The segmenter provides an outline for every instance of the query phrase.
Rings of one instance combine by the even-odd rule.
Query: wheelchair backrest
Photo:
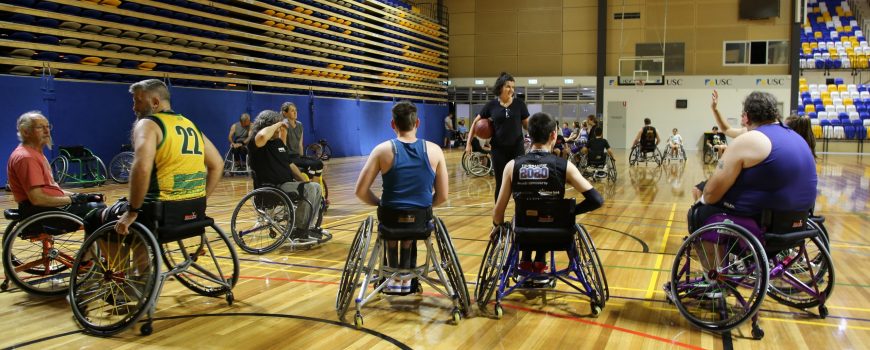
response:
[[[807,226],[807,220],[809,216],[809,211],[783,211],[763,210],[760,223],[767,233],[780,234],[806,230]]]
[[[156,229],[158,241],[172,241],[183,238],[196,236],[202,234],[206,225],[202,225],[198,228],[182,232],[172,228],[177,227],[182,227],[189,228],[206,219],[205,213],[207,205],[206,197],[179,201],[164,201],[146,202],[143,206],[143,211],[140,215],[141,220],[136,220],[144,223],[150,229]]]
[[[80,145],[75,146],[59,146],[61,154],[66,153],[66,155],[72,159],[77,159],[91,157],[93,156],[93,153],[85,147]]]
[[[379,233],[385,239],[424,239],[429,235],[434,227],[432,218],[433,216],[431,207],[425,208],[402,209],[382,207],[378,207],[377,213],[379,224]]]
[[[526,199],[516,200],[515,213],[514,219],[516,227],[523,228],[557,228],[562,229],[572,227],[575,223],[575,218],[574,211],[576,202],[574,198],[565,198],[563,199]]]

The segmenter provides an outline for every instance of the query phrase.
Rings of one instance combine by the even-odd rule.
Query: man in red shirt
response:
[[[102,194],[71,193],[60,188],[53,178],[50,166],[42,151],[44,147],[51,148],[52,144],[51,133],[51,126],[46,118],[38,111],[32,111],[22,114],[18,119],[17,124],[18,136],[21,143],[10,155],[7,166],[7,174],[9,185],[22,217],[26,217],[41,212],[61,209],[83,218],[92,210],[105,207]]]

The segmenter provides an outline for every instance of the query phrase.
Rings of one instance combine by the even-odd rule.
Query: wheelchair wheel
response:
[[[577,263],[590,287],[594,290],[595,294],[592,298],[593,306],[604,307],[607,300],[609,300],[609,288],[600,258],[591,237],[582,225],[575,225],[576,234],[575,235],[575,248],[577,251]]]
[[[636,146],[634,146],[630,151],[629,160],[629,164],[632,166],[636,165],[638,161],[640,149]]]
[[[127,236],[114,232],[114,221],[104,225],[85,240],[76,257],[73,267],[73,271],[87,271],[87,273],[72,274],[70,281],[69,299],[75,319],[88,333],[101,336],[109,336],[120,332],[135,324],[140,318],[150,310],[157,297],[159,286],[158,280],[160,275],[159,246],[152,233],[138,222],[130,226]]]
[[[463,152],[460,163],[464,172],[467,174],[471,174],[470,173],[468,166],[468,160],[470,153],[466,152]]]
[[[616,177],[618,176],[616,164],[615,159],[612,157],[608,157],[607,163],[608,161],[609,165],[608,174],[608,179],[613,182],[616,182],[618,178]]]
[[[243,251],[253,254],[261,254],[269,252],[275,249],[285,241],[295,226],[295,209],[286,195],[278,189],[263,187],[255,190],[244,196],[234,210],[231,219],[231,234],[236,243]]]
[[[66,178],[68,172],[69,166],[69,160],[64,156],[58,156],[51,161],[50,165],[52,170],[52,174],[55,181],[59,184],[63,184]]]
[[[666,287],[666,291],[682,315],[692,324],[700,328],[716,332],[722,332],[732,329],[756,314],[767,292],[769,274],[767,258],[761,245],[757,238],[741,227],[732,224],[716,223],[704,226],[688,236],[677,252],[669,283]]]
[[[214,224],[211,228],[216,232],[217,237],[208,237],[208,231],[202,235],[188,238],[174,242],[164,243],[162,249],[162,258],[168,270],[183,263],[189,256],[192,262],[186,271],[175,275],[177,281],[189,289],[201,295],[212,297],[227,295],[237,283],[239,276],[238,258],[234,249],[227,236]],[[223,254],[223,250],[227,250],[230,265],[219,263],[227,260],[218,258],[218,250]],[[225,245],[221,247],[215,247],[215,243]],[[225,272],[232,272],[228,276]]]
[[[469,295],[465,278],[458,256],[453,245],[446,227],[440,218],[435,218],[436,228],[436,240],[441,258],[441,262],[456,297],[458,297],[459,310],[463,316],[468,316],[471,309]]]
[[[307,146],[305,150],[305,155],[314,159],[322,159],[323,151],[324,149],[322,145],[318,143],[314,143]]]
[[[134,152],[121,152],[110,161],[109,170],[109,174],[113,181],[117,183],[124,184],[128,182],[131,169],[134,157]]]
[[[500,276],[504,269],[510,248],[510,234],[509,229],[504,225],[494,228],[490,236],[490,240],[485,251],[479,270],[475,288],[475,296],[478,306],[481,310],[485,310],[486,306],[491,300],[500,282]]]
[[[59,211],[53,211],[34,215],[16,224],[13,229],[6,234],[3,241],[3,264],[5,275],[19,288],[30,294],[44,296],[56,296],[65,294],[69,287],[70,269],[74,262],[74,258],[84,237],[83,223],[80,218],[70,213]]]
[[[365,257],[371,240],[374,220],[370,215],[360,226],[350,247],[346,261],[346,264],[342,273],[338,292],[337,292],[335,308],[339,319],[343,321],[347,312],[359,283],[359,279],[364,269]]]
[[[780,275],[770,279],[768,293],[772,298],[785,305],[801,309],[805,309],[818,306],[830,297],[834,284],[834,275],[832,259],[821,237],[814,237],[803,242],[798,246],[781,252],[770,258],[773,266],[784,265]],[[809,288],[809,291],[803,288]]]
[[[483,154],[474,152],[467,159],[467,168],[471,175],[479,177],[488,175],[492,169],[492,165],[491,158]]]

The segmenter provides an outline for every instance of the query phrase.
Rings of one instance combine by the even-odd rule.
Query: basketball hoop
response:
[[[636,90],[640,92],[643,92],[646,80],[642,79],[637,79],[633,82],[635,82]]]

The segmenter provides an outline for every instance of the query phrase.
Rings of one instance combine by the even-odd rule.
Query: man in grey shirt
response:
[[[250,138],[250,131],[251,123],[249,113],[243,113],[239,119],[239,122],[232,124],[228,137],[231,146],[230,153],[236,165],[236,170],[242,170],[246,167],[244,166],[247,156],[247,150],[246,146]]]

